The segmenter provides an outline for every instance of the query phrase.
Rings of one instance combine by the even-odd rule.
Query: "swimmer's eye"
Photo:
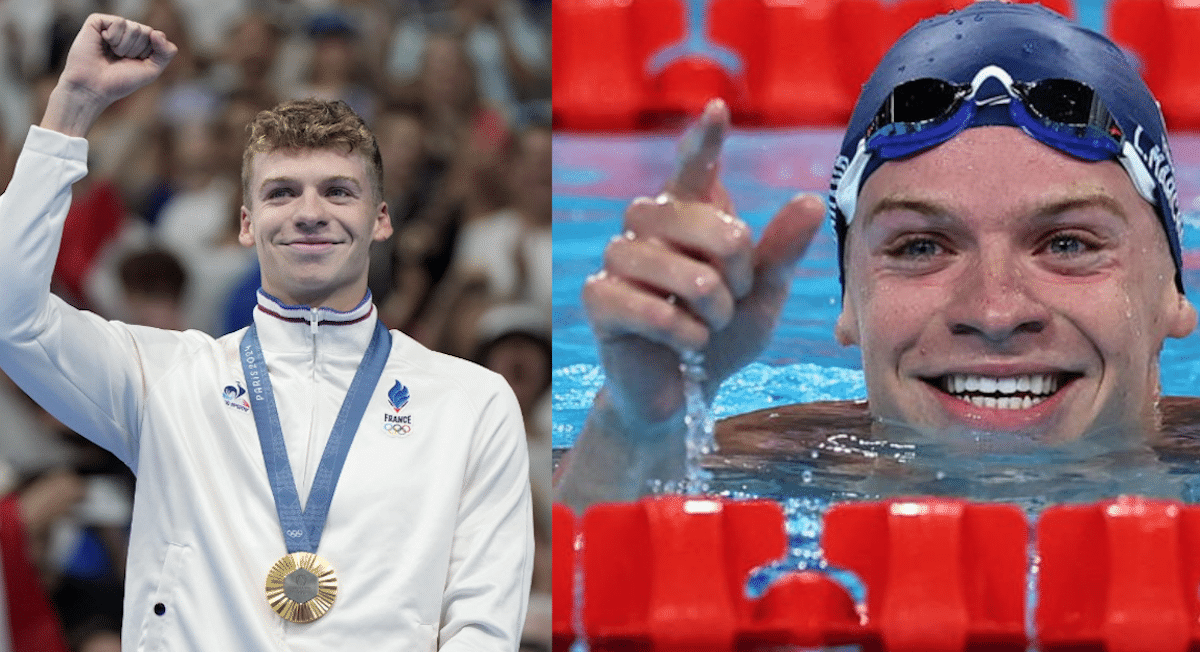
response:
[[[1057,234],[1048,239],[1044,248],[1046,252],[1056,256],[1067,257],[1076,256],[1087,253],[1095,249],[1095,245],[1074,234]]]
[[[929,259],[946,253],[947,249],[934,239],[926,236],[913,236],[900,241],[887,250],[888,255],[900,259],[917,261]]]

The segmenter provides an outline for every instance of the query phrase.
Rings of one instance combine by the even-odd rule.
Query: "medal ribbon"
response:
[[[287,453],[281,425],[255,324],[250,326],[241,343],[242,366],[252,399],[252,411],[288,553],[303,552],[316,553],[336,486],[351,444],[386,363],[391,349],[391,335],[381,322],[377,320],[373,336],[353,379],[337,416],[317,470],[305,509],[301,508],[298,493]]]

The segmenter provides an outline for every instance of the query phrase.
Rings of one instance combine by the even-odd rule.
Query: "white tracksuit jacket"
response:
[[[527,453],[522,418],[515,398],[502,377],[470,363],[429,350],[393,330],[391,354],[348,455],[317,552],[335,567],[340,583],[336,604],[322,619],[303,625],[285,622],[271,610],[263,594],[267,571],[286,551],[245,387],[238,349],[244,330],[216,339],[194,330],[182,333],[110,322],[71,308],[48,291],[73,184],[86,174],[87,141],[32,127],[8,191],[0,199],[0,366],[30,395],[68,426],[116,454],[137,474],[122,637],[124,651],[329,651],[396,652],[516,650],[524,618],[532,566],[532,524]],[[260,292],[256,320],[301,501],[306,499],[332,424],[374,328],[376,316],[369,297],[351,313],[285,306]],[[410,401],[397,411],[387,393],[398,382],[409,389]]]

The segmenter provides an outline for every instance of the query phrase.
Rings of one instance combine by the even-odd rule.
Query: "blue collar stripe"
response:
[[[251,399],[252,410],[270,483],[288,552],[317,552],[334,492],[350,447],[390,353],[391,335],[381,321],[376,321],[374,333],[337,416],[320,462],[305,510],[301,507],[288,456],[272,388],[255,325],[250,326],[241,343],[242,365]]]

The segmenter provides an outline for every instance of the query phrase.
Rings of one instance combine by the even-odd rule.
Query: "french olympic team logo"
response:
[[[248,401],[245,397],[246,391],[239,381],[234,383],[236,384],[227,386],[223,389],[222,396],[225,403],[229,406],[244,412],[250,411],[250,405]]]
[[[411,433],[412,428],[411,415],[406,414],[402,415],[398,414],[408,403],[410,399],[410,393],[407,387],[397,380],[393,386],[388,392],[388,399],[394,413],[384,413],[384,430],[391,437],[404,437]]]
[[[410,395],[407,387],[397,380],[394,385],[388,393],[389,402],[395,411],[398,412],[408,403]]]

